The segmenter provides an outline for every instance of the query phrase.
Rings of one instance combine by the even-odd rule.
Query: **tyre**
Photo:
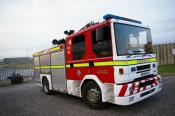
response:
[[[102,95],[101,91],[99,87],[96,83],[97,82],[91,81],[87,83],[86,83],[82,89],[82,96],[84,101],[90,108],[95,109],[102,109],[106,108],[106,103],[103,103],[102,100]]]
[[[42,83],[43,89],[43,91],[47,94],[51,94],[51,90],[49,90],[49,83],[47,79],[45,77],[42,82],[44,83]]]

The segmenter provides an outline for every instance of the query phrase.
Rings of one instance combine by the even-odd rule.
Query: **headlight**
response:
[[[131,72],[135,72],[136,71],[136,67],[131,67]]]

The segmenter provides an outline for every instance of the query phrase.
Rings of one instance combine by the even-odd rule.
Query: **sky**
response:
[[[0,0],[0,58],[15,57],[25,57],[27,56],[32,57],[33,53],[38,51],[52,47],[52,43],[51,43],[53,39],[60,39],[65,37],[63,31],[72,29],[76,31],[80,29],[90,21],[102,21],[103,15],[108,14],[112,14],[130,18],[134,19],[141,20],[143,24],[147,25],[151,28],[153,41],[154,44],[175,42],[175,4],[175,0]]]

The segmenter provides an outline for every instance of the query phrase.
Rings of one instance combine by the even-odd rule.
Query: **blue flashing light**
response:
[[[136,67],[131,67],[131,72],[135,72],[136,71]]]
[[[110,14],[106,14],[108,15],[104,15],[103,18],[105,20],[113,19],[117,19],[131,22],[141,24],[143,23],[140,21],[135,20],[123,17]]]

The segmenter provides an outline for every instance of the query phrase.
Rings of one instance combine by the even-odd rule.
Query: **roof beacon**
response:
[[[104,15],[103,18],[104,20],[115,19],[127,21],[135,23],[142,24],[142,22],[140,21],[135,20],[123,17],[110,14],[106,14],[108,15]]]

